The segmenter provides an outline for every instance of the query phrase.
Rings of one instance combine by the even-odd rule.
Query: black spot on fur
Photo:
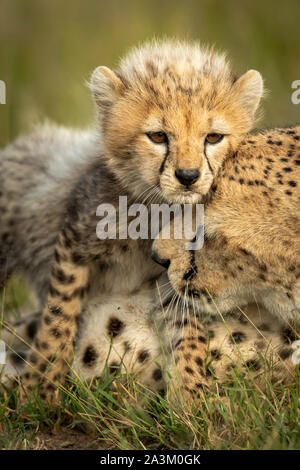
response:
[[[68,328],[66,328],[63,333],[68,339],[71,335],[71,330]]]
[[[190,297],[200,298],[200,293],[198,291],[189,289],[187,291],[187,295]],[[183,293],[185,293],[185,289],[183,289]]]
[[[53,336],[56,338],[60,338],[62,336],[61,331],[57,328],[52,328],[50,331],[50,332],[52,335]]]
[[[245,317],[241,314],[238,318],[238,321],[243,325],[247,324],[248,322],[247,318]]]
[[[54,254],[55,259],[57,263],[60,263],[61,259],[61,258],[58,251],[56,250],[58,249],[55,249]]]
[[[265,331],[270,331],[270,328],[268,324],[264,323],[263,323],[258,326],[258,330]]]
[[[118,363],[115,361],[113,362],[111,362],[109,366],[109,373],[112,374],[113,374],[118,371],[120,367]]]
[[[54,315],[57,316],[61,316],[63,313],[62,308],[60,306],[56,305],[50,305],[48,306],[49,312],[50,312]]]
[[[284,348],[280,350],[279,353],[280,358],[284,360],[291,356],[292,352],[293,354],[293,349],[289,348]]]
[[[212,366],[210,365],[211,366],[207,367],[206,372],[206,374],[208,377],[214,375],[215,373],[215,372]]]
[[[203,359],[199,356],[198,355],[195,359],[196,364],[201,367],[203,366]]]
[[[36,355],[36,353],[35,355],[34,353],[30,355],[30,361],[32,364],[36,364],[38,359]]]
[[[56,387],[52,384],[48,383],[50,384],[47,384],[46,389],[49,391],[54,391]]]
[[[193,268],[191,268],[184,274],[183,279],[183,280],[188,281],[193,280],[195,277],[197,273],[197,271]]]
[[[86,264],[86,262],[85,258],[81,254],[74,252],[73,251],[71,258],[73,263],[77,265],[82,265]]]
[[[230,337],[230,342],[234,344],[237,343],[237,344],[242,342],[245,341],[246,337],[246,336],[243,332],[237,331],[233,333],[232,334]]]
[[[208,330],[208,337],[209,339],[213,339],[215,336],[215,334],[213,330]]]
[[[199,382],[194,385],[198,388],[196,389],[205,389],[205,387],[206,389],[205,384]]]
[[[267,272],[267,268],[266,264],[262,263],[264,264],[261,264],[259,265],[259,269],[264,272]]]
[[[39,320],[32,320],[27,326],[27,333],[28,337],[32,340],[36,335],[38,327],[39,322],[37,321]]]
[[[175,323],[175,325],[176,327],[181,329],[182,328],[187,325],[188,321],[187,319],[184,319],[184,321],[179,321],[178,319]]]
[[[69,275],[64,272],[61,268],[57,267],[56,267],[52,270],[52,274],[55,279],[62,284],[67,285],[71,284],[75,281],[75,277],[73,274]]]
[[[148,358],[149,360],[150,355],[149,351],[145,350],[141,351],[138,355],[138,361],[141,363],[145,362]]]
[[[39,367],[40,372],[44,373],[45,372],[47,368],[47,364],[44,362],[40,364]]]
[[[14,364],[18,365],[24,362],[25,359],[26,361],[27,355],[25,352],[12,352],[9,356],[10,359]]]
[[[82,299],[84,298],[89,289],[89,285],[84,286],[80,287],[77,288],[71,293],[70,298],[71,299],[75,297],[78,297]]]
[[[111,317],[108,322],[107,327],[108,335],[115,337],[119,334],[120,334],[123,329],[124,329],[125,325],[123,322],[116,317]]]
[[[155,369],[152,375],[153,379],[156,381],[158,381],[162,379],[162,373],[160,369],[158,368],[156,369]]]
[[[200,334],[197,338],[198,341],[205,344],[207,341],[205,337],[201,335]],[[210,336],[211,339],[213,336]]]
[[[246,367],[252,370],[258,371],[261,367],[259,360],[255,359],[251,359],[247,361],[246,360],[245,365]]]
[[[298,337],[297,335],[292,329],[288,328],[283,328],[281,332],[281,336],[285,343],[285,344],[289,344],[293,342],[298,339]]]
[[[184,338],[180,338],[176,343],[174,346],[175,349],[182,343],[183,339]]]
[[[221,358],[221,354],[219,350],[217,349],[213,349],[215,350],[211,350],[211,355],[213,359],[217,361],[218,360]]]
[[[91,345],[90,345],[86,347],[86,348],[82,358],[83,363],[87,365],[88,366],[90,366],[95,362],[99,355],[98,354],[94,347]]]

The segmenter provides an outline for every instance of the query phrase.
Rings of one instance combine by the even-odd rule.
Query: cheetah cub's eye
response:
[[[146,134],[151,141],[156,144],[160,144],[167,143],[168,141],[167,135],[163,132],[151,132],[153,133],[148,133]]]
[[[205,141],[210,144],[216,144],[220,142],[224,137],[224,135],[215,133],[212,133],[207,135]]]

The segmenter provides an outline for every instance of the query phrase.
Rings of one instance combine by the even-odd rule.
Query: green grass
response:
[[[176,389],[171,399],[151,391],[137,383],[133,376],[120,376],[117,371],[112,376],[106,369],[101,379],[90,383],[70,377],[68,386],[60,388],[61,404],[57,409],[42,403],[37,389],[33,390],[25,403],[19,400],[19,390],[3,387],[0,392],[0,449],[33,449],[60,448],[66,441],[66,432],[72,430],[73,447],[77,448],[80,442],[80,448],[133,450],[146,449],[300,449],[299,397],[300,393],[299,368],[295,376],[295,382],[288,387],[278,384],[274,385],[271,380],[272,364],[265,361],[266,371],[263,388],[251,378],[234,371],[232,383],[226,387],[215,386],[209,391],[205,391],[201,400],[192,404],[184,399]],[[13,306],[14,317],[22,306],[22,300],[27,301],[26,288],[20,279],[15,278],[7,285],[3,305]],[[52,442],[54,432],[56,441]],[[19,296],[19,303],[15,303]]]
[[[266,378],[266,390],[262,391],[251,382],[237,374],[232,384],[224,388],[222,397],[212,392],[204,394],[202,400],[193,405],[179,399],[169,400],[142,387],[128,376],[124,382],[124,377],[105,375],[101,382],[90,384],[77,382],[61,392],[62,402],[60,408],[47,407],[40,400],[38,391],[32,392],[27,403],[20,405],[17,391],[7,390],[0,397],[0,449],[36,449],[40,433],[44,435],[51,429],[64,435],[66,428],[77,430],[83,440],[95,442],[93,448],[131,450],[148,449],[300,449],[299,402],[299,376],[295,380],[295,384],[287,388],[272,385]]]
[[[17,276],[14,276],[4,289],[0,293],[3,302],[2,309],[9,312],[11,317],[17,319],[20,315],[20,309],[29,302],[32,296],[28,287],[23,279]]]
[[[252,67],[261,70],[270,93],[264,103],[264,117],[260,126],[284,125],[299,122],[299,107],[291,103],[291,82],[299,78],[299,58],[300,42],[299,29],[300,1],[289,0],[283,5],[274,5],[274,0],[254,0],[250,2],[241,2],[234,0],[187,0],[183,2],[152,0],[110,0],[68,1],[2,0],[0,10],[0,79],[5,80],[7,87],[7,105],[0,105],[0,146],[5,145],[21,132],[27,131],[37,122],[47,118],[64,125],[87,126],[94,118],[94,109],[85,82],[94,68],[99,65],[114,66],[117,60],[129,47],[152,37],[172,36],[196,39],[226,51],[239,74]],[[44,440],[50,429],[64,440],[68,430],[73,427],[82,439],[101,448],[140,449],[166,448],[171,449],[296,449],[300,449],[299,410],[299,383],[285,389],[276,390],[269,384],[264,393],[243,377],[237,377],[232,386],[226,391],[228,399],[225,403],[211,393],[206,395],[200,409],[187,409],[186,405],[175,404],[144,390],[138,393],[138,385],[131,380],[125,390],[115,376],[115,391],[111,389],[111,379],[107,379],[93,391],[85,384],[78,385],[69,393],[63,393],[63,404],[57,411],[47,408],[33,395],[27,405],[20,405],[16,391],[7,391],[0,396],[0,448],[45,448]],[[20,308],[27,301],[28,291],[18,279],[6,288],[4,308],[18,316]]]

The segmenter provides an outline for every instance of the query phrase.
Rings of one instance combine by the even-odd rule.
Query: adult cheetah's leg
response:
[[[29,364],[26,368],[23,383],[28,390],[34,385],[41,383],[41,398],[50,398],[56,390],[55,383],[64,377],[73,359],[73,345],[76,334],[78,318],[81,312],[84,299],[88,289],[89,269],[86,261],[75,253],[73,245],[70,241],[70,235],[65,230],[60,233],[56,247],[50,280],[48,297],[42,315],[42,320],[28,359]]]

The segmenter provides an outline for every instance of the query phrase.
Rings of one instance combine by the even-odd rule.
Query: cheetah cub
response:
[[[29,365],[23,381],[29,388],[42,380],[41,391],[43,397],[50,396],[53,383],[64,376],[73,358],[73,342],[76,335],[78,319],[85,303],[101,291],[103,296],[117,294],[130,295],[145,282],[158,276],[163,270],[149,258],[151,240],[125,240],[118,238],[119,226],[116,240],[99,240],[96,235],[96,210],[100,203],[114,204],[118,213],[119,196],[127,196],[128,204],[158,202],[196,203],[204,200],[225,158],[235,152],[240,142],[252,126],[263,91],[262,78],[258,72],[251,70],[238,79],[223,56],[196,44],[167,41],[149,43],[132,51],[120,63],[115,72],[105,67],[98,67],[91,76],[90,86],[98,113],[97,124],[94,129],[82,132],[48,126],[37,130],[30,135],[18,139],[0,153],[1,210],[0,243],[0,279],[4,280],[15,270],[20,270],[29,278],[43,305],[42,320],[29,357]],[[47,360],[54,363],[47,375],[52,384],[41,379],[41,375],[47,366]]]
[[[205,209],[205,239],[203,249],[195,251],[187,250],[188,240],[160,239],[155,240],[153,250],[153,259],[167,267],[170,282],[179,295],[188,300],[194,308],[200,320],[217,314],[222,315],[239,307],[243,307],[252,302],[256,302],[266,308],[273,316],[273,323],[280,321],[283,336],[289,331],[290,342],[299,339],[300,323],[300,134],[300,125],[293,128],[271,130],[255,135],[248,135],[235,153],[227,158],[213,185],[211,198]],[[191,353],[188,340],[183,343],[183,354]],[[184,367],[180,370],[184,380],[189,377]]]

